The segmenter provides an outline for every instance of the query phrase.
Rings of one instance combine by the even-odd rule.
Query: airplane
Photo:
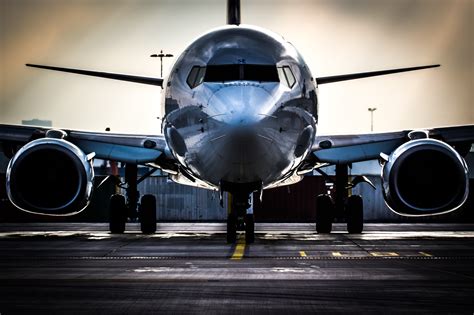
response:
[[[238,229],[243,228],[247,244],[255,241],[255,226],[253,214],[247,212],[250,195],[254,193],[262,197],[263,190],[299,182],[306,173],[317,171],[330,180],[321,167],[336,165],[335,198],[324,192],[317,197],[316,233],[331,233],[335,213],[344,214],[349,233],[361,233],[363,229],[363,203],[360,195],[348,196],[347,189],[363,182],[371,184],[365,177],[357,177],[348,184],[348,168],[352,163],[378,159],[382,165],[382,189],[385,201],[391,210],[404,216],[422,216],[446,213],[461,207],[467,199],[469,191],[468,169],[464,158],[474,141],[474,125],[470,125],[379,133],[344,135],[318,135],[318,86],[344,81],[439,67],[431,65],[320,77],[314,77],[297,49],[281,36],[260,27],[241,24],[240,0],[227,0],[227,25],[211,30],[192,42],[176,60],[167,78],[146,77],[36,64],[25,64],[30,67],[157,86],[164,90],[162,104],[165,114],[159,135],[135,135],[0,124],[0,142],[6,155],[10,158],[6,175],[7,195],[12,204],[21,210],[37,214],[55,216],[73,215],[83,210],[88,204],[94,189],[93,158],[125,163],[126,195],[112,195],[110,199],[110,233],[124,233],[127,218],[138,214],[142,233],[156,233],[156,198],[152,195],[139,196],[136,184],[160,168],[176,183],[219,191],[221,203],[225,192],[232,196],[232,206],[227,219],[227,243],[235,243]],[[138,180],[137,165],[148,166],[152,170]]]

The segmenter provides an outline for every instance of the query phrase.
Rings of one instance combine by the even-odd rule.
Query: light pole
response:
[[[374,107],[372,108],[368,108],[369,113],[370,111],[371,117],[371,132],[373,132],[373,123],[374,111],[375,111],[378,109]]]
[[[159,54],[153,54],[149,56],[152,57],[158,57],[160,58],[161,68],[161,79],[163,76],[163,58],[166,57],[173,57],[173,55],[171,54],[164,54],[162,49]]]

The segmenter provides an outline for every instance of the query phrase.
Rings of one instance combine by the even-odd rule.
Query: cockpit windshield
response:
[[[276,65],[246,64],[225,64],[223,65],[209,65],[206,67],[194,66],[189,73],[187,80],[188,85],[193,88],[199,85],[203,82],[217,82],[240,81],[276,82],[280,82],[279,74]]]
[[[289,66],[284,66],[278,67],[275,65],[249,64],[221,64],[223,65],[194,66],[189,73],[187,80],[188,85],[192,89],[204,82],[213,82],[246,81],[269,82],[281,82],[291,89],[295,85],[296,81],[294,76]]]
[[[229,65],[208,65],[204,79],[204,82],[214,82],[237,81],[248,81],[271,82],[279,82],[277,67],[273,65],[239,64],[233,64]]]

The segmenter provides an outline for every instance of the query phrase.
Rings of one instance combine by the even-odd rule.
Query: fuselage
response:
[[[162,128],[171,152],[187,174],[200,180],[211,188],[217,188],[223,183],[250,185],[260,183],[263,188],[273,186],[291,176],[309,152],[315,136],[318,113],[317,87],[308,67],[301,56],[294,47],[280,36],[258,27],[229,25],[211,31],[198,38],[183,52],[174,65],[165,84],[164,99],[165,115]]]

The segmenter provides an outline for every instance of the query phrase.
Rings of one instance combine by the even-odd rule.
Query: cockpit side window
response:
[[[187,81],[188,86],[192,89],[199,85],[203,82],[204,74],[205,76],[206,69],[205,67],[195,66],[193,66],[189,74],[186,83]]]
[[[292,89],[296,82],[296,80],[290,67],[288,66],[284,66],[282,67],[278,67],[278,74],[280,78],[280,81],[286,83],[289,88]]]
[[[196,86],[202,83],[203,82],[206,70],[206,67],[200,67],[198,75],[197,75],[195,83],[196,83]]]

